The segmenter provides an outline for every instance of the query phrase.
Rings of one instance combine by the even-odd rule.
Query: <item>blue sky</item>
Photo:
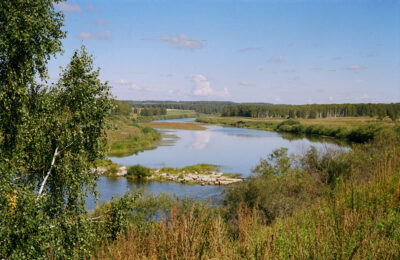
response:
[[[64,43],[65,53],[50,62],[49,74],[53,80],[57,78],[60,66],[65,66],[74,50],[83,43],[94,56],[96,65],[101,68],[101,78],[108,81],[118,99],[127,100],[229,100],[241,102],[264,102],[294,104],[321,103],[400,102],[400,1],[303,0],[178,0],[98,0],[94,1],[76,0],[60,4],[56,7],[66,14],[65,29],[68,33]]]

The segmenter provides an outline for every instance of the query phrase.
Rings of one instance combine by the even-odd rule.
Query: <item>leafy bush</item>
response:
[[[254,208],[260,212],[262,220],[266,223],[270,223],[277,217],[289,216],[296,208],[303,207],[312,203],[316,197],[320,196],[322,188],[308,173],[299,168],[299,163],[294,156],[288,156],[286,147],[274,150],[266,159],[261,159],[259,164],[252,171],[258,175],[251,178],[247,183],[239,185],[231,186],[227,189],[224,201],[224,206],[225,216],[229,219],[234,219],[240,207],[245,206],[250,208]]]
[[[137,165],[132,166],[128,168],[127,173],[128,177],[139,179],[143,179],[148,176],[150,176],[150,169],[141,165],[137,164]]]

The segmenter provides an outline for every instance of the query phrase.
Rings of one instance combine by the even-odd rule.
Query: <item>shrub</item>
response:
[[[141,165],[138,164],[130,167],[129,166],[127,173],[128,177],[139,179],[142,179],[148,176],[150,176],[150,169]]]

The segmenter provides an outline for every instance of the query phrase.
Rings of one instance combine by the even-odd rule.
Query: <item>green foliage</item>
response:
[[[50,1],[34,0],[30,1],[20,0],[14,1],[0,1],[0,118],[1,143],[3,152],[10,158],[18,145],[18,135],[25,135],[30,134],[23,131],[23,124],[29,119],[29,115],[33,108],[39,105],[31,99],[32,95],[37,96],[41,96],[39,89],[41,88],[35,81],[36,77],[44,80],[47,76],[47,63],[50,58],[61,51],[61,39],[65,37],[65,33],[60,29],[63,25],[63,14],[54,10],[54,4],[61,1]]]
[[[358,126],[353,127],[349,129],[344,127],[327,126],[319,125],[302,125],[300,122],[290,119],[277,124],[274,130],[281,132],[312,135],[319,135],[332,137],[340,139],[346,139],[350,141],[359,143],[366,142],[371,140],[377,135],[381,132],[384,127],[380,124],[374,124]]]
[[[335,104],[291,105],[278,105],[264,104],[260,105],[254,104],[236,104],[225,106],[222,110],[222,116],[237,116],[259,118],[284,117],[285,118],[308,118],[313,119],[317,118],[338,117],[352,117],[367,116],[372,117],[376,116],[380,118],[387,116],[393,121],[397,120],[400,114],[400,103],[380,104],[373,104],[369,103],[367,104]]]
[[[126,101],[131,104],[137,108],[148,108],[146,109],[153,108],[171,109],[186,110],[190,110],[194,111],[198,113],[212,114],[221,113],[223,108],[227,106],[238,104],[233,102],[219,101]]]
[[[128,168],[127,175],[127,177],[138,179],[143,179],[146,177],[151,175],[150,169],[141,165],[137,164],[137,165],[132,166]]]
[[[167,112],[166,108],[149,108],[145,107],[141,109],[140,110],[140,116],[151,116],[162,115],[166,115],[167,113]]]
[[[132,110],[132,109],[131,105],[123,101],[117,100],[113,100],[113,103],[115,108],[113,111],[114,115],[117,115],[128,116],[131,114]]]
[[[110,149],[108,153],[109,155],[118,157],[127,156],[146,149],[151,149],[155,147],[155,142],[160,141],[161,137],[160,133],[156,130],[150,127],[146,127],[138,125],[129,120],[125,117],[121,117],[115,118],[115,116],[111,122],[114,127],[107,131],[108,142]]]
[[[316,197],[320,196],[322,190],[316,181],[299,166],[299,161],[293,156],[289,157],[287,153],[287,147],[274,150],[266,159],[261,159],[259,164],[252,171],[257,174],[244,184],[232,186],[228,188],[224,200],[224,207],[225,215],[230,219],[235,218],[238,210],[242,205],[259,210],[262,215],[263,221],[270,223],[277,217],[289,216],[295,209],[311,204]]]
[[[46,80],[47,62],[52,56],[61,51],[61,40],[65,35],[61,29],[64,16],[54,10],[54,4],[60,1],[34,1],[1,1],[0,7],[0,176],[0,258],[15,259],[36,259],[45,258],[49,254],[56,258],[83,258],[93,238],[87,230],[89,224],[85,216],[85,198],[88,193],[95,193],[95,178],[91,172],[91,167],[96,160],[104,158],[106,139],[104,133],[106,118],[110,113],[111,108],[109,87],[98,79],[99,70],[94,70],[92,58],[83,47],[80,51],[75,51],[70,62],[60,75],[59,81],[51,86],[37,83],[37,79]]]
[[[286,148],[278,148],[280,149],[275,149],[272,153],[267,156],[267,159],[262,159],[260,160],[260,164],[255,167],[252,171],[263,176],[276,175],[278,175],[290,172],[291,171],[295,169],[291,168],[294,166],[295,161],[294,159],[289,157],[287,153],[288,149]]]

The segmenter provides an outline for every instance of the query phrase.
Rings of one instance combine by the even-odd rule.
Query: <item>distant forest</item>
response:
[[[276,105],[268,103],[238,103],[227,101],[124,101],[137,108],[157,108],[170,109],[193,110],[199,113],[210,114],[220,114],[225,117],[230,116],[237,116],[259,118],[270,118],[274,117],[289,118],[315,118],[338,117],[353,117],[366,116],[382,118],[388,117],[394,120],[400,118],[400,103],[380,104],[365,103],[355,104],[322,104],[300,105]]]
[[[226,117],[231,116],[237,116],[259,118],[269,118],[273,117],[292,118],[315,118],[338,117],[355,117],[366,116],[382,118],[387,116],[394,121],[400,117],[400,103],[382,104],[373,104],[369,103],[367,104],[331,104],[293,105],[243,105],[227,106],[222,109],[221,115]]]
[[[136,108],[160,108],[171,109],[190,110],[194,110],[195,112],[207,114],[218,114],[222,113],[224,107],[235,106],[241,104],[249,104],[247,103],[238,103],[227,101],[124,101],[130,104]],[[251,105],[257,105],[262,106],[266,105],[271,106],[273,105],[269,103],[251,103]]]

